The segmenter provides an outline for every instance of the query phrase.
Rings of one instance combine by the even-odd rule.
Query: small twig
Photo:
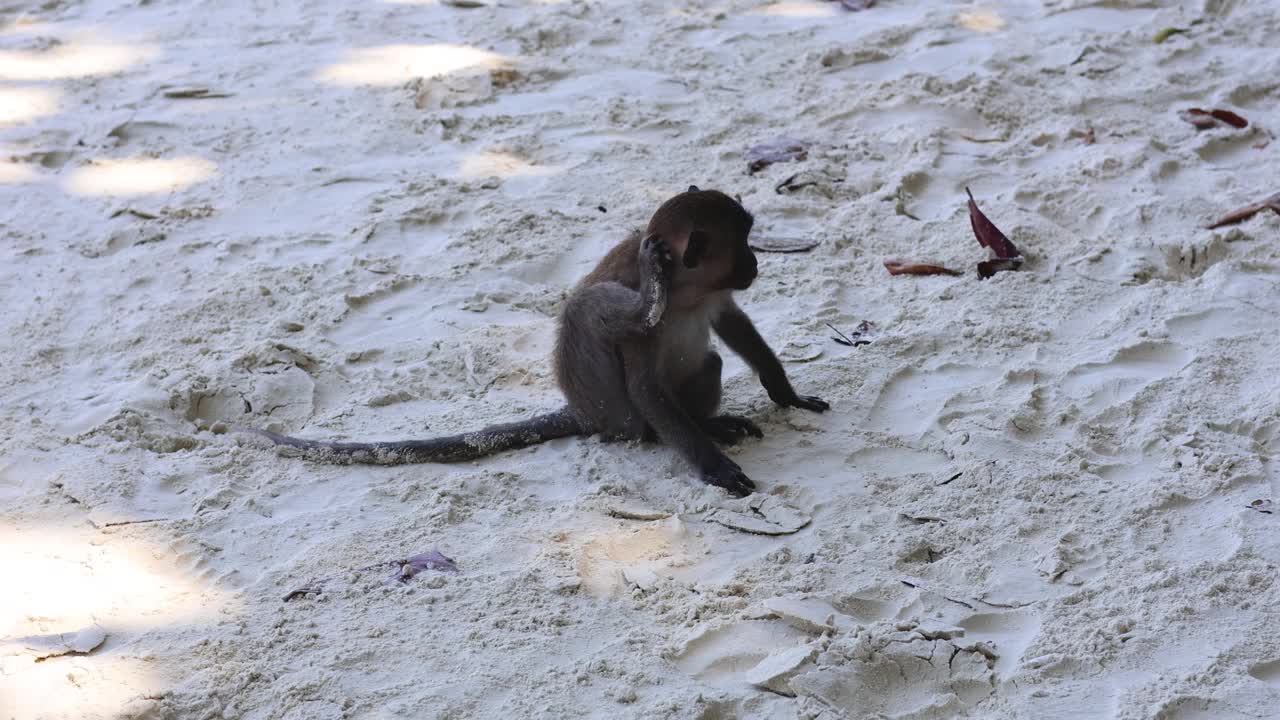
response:
[[[839,343],[852,347],[856,344],[837,328],[829,323],[823,323],[829,328],[836,333],[840,337],[832,338],[832,339]]]
[[[949,484],[963,475],[963,471],[956,472],[956,473],[947,479],[939,483],[938,482],[938,486],[943,486]]]

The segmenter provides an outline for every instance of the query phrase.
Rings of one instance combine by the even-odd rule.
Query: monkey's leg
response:
[[[647,426],[642,416],[632,403],[627,389],[623,361],[617,349],[618,343],[627,337],[636,337],[644,333],[643,321],[647,308],[640,294],[618,283],[608,282],[584,288],[570,298],[563,314],[556,350],[560,385],[572,412],[585,426],[609,439],[640,440],[645,438]]]
[[[655,359],[642,343],[632,342],[622,345],[624,366],[628,392],[632,403],[663,443],[673,447],[699,471],[704,482],[721,487],[738,496],[749,495],[756,487],[737,464],[724,455],[698,423],[688,414],[657,372]]]
[[[764,437],[760,428],[748,419],[730,415],[715,416],[721,397],[721,375],[723,363],[722,358],[714,351],[708,351],[703,364],[697,373],[684,381],[676,391],[683,408],[703,429],[712,439],[721,444],[734,445],[744,436]]]
[[[748,316],[734,304],[730,303],[713,322],[713,327],[716,332],[734,352],[742,356],[757,373],[763,386],[771,399],[779,405],[795,407],[821,412],[829,409],[830,405],[819,397],[798,395],[791,384],[780,361],[756,329]]]

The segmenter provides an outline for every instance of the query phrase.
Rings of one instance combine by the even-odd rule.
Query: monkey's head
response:
[[[672,198],[659,207],[650,221],[647,232],[659,235],[668,244],[677,260],[676,284],[696,286],[709,292],[721,290],[746,290],[758,275],[757,260],[747,241],[755,219],[735,198],[715,190],[703,190],[691,185],[689,190]]]

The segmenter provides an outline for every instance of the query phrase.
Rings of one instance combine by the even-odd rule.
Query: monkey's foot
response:
[[[726,457],[722,457],[720,463],[711,469],[702,471],[703,482],[723,488],[736,497],[744,497],[751,494],[755,489],[755,484],[750,478],[746,476],[738,465]]]
[[[763,439],[763,432],[755,423],[748,419],[742,417],[729,415],[723,415],[706,419],[702,425],[703,429],[712,439],[721,444],[728,445],[735,445],[744,437],[750,436]]]

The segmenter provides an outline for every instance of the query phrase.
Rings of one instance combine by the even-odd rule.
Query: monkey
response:
[[[778,358],[733,298],[733,292],[748,289],[758,276],[758,262],[747,241],[755,219],[740,203],[722,192],[691,186],[659,206],[644,231],[633,231],[575,286],[561,310],[553,356],[554,373],[567,405],[523,421],[491,425],[475,432],[424,440],[360,443],[302,439],[253,428],[237,427],[320,460],[382,464],[466,461],[559,438],[599,434],[604,440],[657,441],[672,447],[699,472],[702,480],[740,497],[753,493],[756,484],[719,447],[764,434],[749,418],[716,414],[721,400],[722,357],[710,346],[712,332],[752,367],[771,401],[781,406],[824,412],[830,405],[819,397],[798,395]]]

